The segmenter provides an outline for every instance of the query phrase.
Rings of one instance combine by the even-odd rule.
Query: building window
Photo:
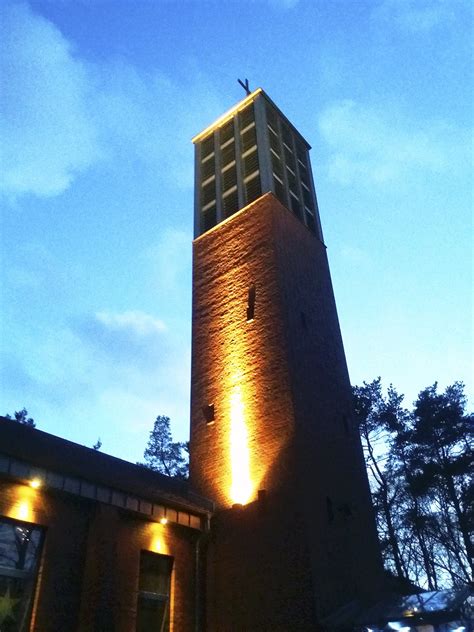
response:
[[[248,294],[247,317],[247,322],[251,322],[254,318],[255,308],[256,288],[254,283],[249,287]]]
[[[202,412],[205,420],[207,424],[212,424],[215,420],[215,411],[214,404],[209,404],[202,407]]]
[[[140,558],[140,568],[136,632],[169,632],[169,610],[171,575],[173,564],[173,558],[168,556],[154,553],[142,550]]]
[[[16,632],[29,629],[29,623],[32,609],[36,579],[38,571],[44,532],[42,528],[31,524],[0,518],[0,622],[2,632]]]

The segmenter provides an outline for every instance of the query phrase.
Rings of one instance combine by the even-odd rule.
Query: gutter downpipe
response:
[[[204,557],[209,539],[210,535],[210,514],[206,514],[204,528],[199,535],[196,541],[195,550],[195,627],[194,625],[195,632],[204,632],[204,627],[203,622],[204,618],[205,606],[204,602],[205,594],[202,587],[202,573]]]

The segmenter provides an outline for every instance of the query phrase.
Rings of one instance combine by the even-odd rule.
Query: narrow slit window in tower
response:
[[[205,420],[208,425],[214,423],[215,419],[215,411],[214,404],[208,404],[204,406],[203,405],[202,410],[203,416]]]
[[[250,322],[254,320],[255,307],[256,289],[255,284],[252,284],[249,289],[248,294],[247,317],[247,322]]]

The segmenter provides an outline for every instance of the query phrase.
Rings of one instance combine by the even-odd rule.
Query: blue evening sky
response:
[[[354,385],[381,375],[386,386],[392,381],[410,405],[420,390],[438,380],[441,386],[463,379],[472,399],[472,67],[472,17],[470,0],[256,0],[252,1],[160,0],[34,0],[27,2],[3,2],[1,11],[2,153],[0,200],[2,211],[2,371],[0,414],[26,407],[41,429],[90,446],[101,436],[104,451],[131,460],[140,459],[156,414],[170,415],[176,440],[189,436],[191,253],[193,205],[193,136],[245,95],[235,79],[248,77],[252,88],[262,86],[312,145],[312,164],[351,379]]]

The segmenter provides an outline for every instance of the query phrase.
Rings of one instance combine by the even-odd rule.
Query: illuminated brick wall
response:
[[[258,619],[261,626],[294,626],[296,612],[300,612],[301,629],[311,629],[317,619],[355,598],[373,595],[380,580],[381,565],[364,461],[357,429],[353,425],[351,391],[324,244],[269,193],[194,241],[193,332],[191,439],[191,482],[201,493],[217,501],[222,510],[236,502],[253,503],[259,490],[266,489],[268,504],[257,511],[252,504],[242,510],[223,511],[215,517],[209,556],[209,630],[220,630],[231,611],[241,613],[234,629],[245,629]],[[254,320],[247,322],[249,288],[255,283]],[[239,475],[248,492],[239,499],[233,492],[233,479]],[[240,462],[234,446],[236,421],[245,427],[244,438],[239,440]],[[214,405],[214,420],[208,424],[202,407]],[[298,599],[288,599],[298,578],[302,581]],[[241,403],[236,420],[235,403],[240,397]]]
[[[279,282],[275,247],[271,232],[275,199],[269,194],[194,241],[193,296],[193,333],[191,431],[191,482],[198,491],[225,507],[237,502],[245,503],[255,499],[259,489],[271,489],[288,483],[287,473],[288,449],[292,442],[294,428],[281,305],[279,299]],[[249,290],[255,284],[254,320],[247,321]],[[214,420],[209,424],[202,409],[209,405],[214,405]],[[241,482],[244,489],[242,496],[232,490]],[[237,448],[233,445],[237,433]],[[239,425],[243,436],[239,438]]]

